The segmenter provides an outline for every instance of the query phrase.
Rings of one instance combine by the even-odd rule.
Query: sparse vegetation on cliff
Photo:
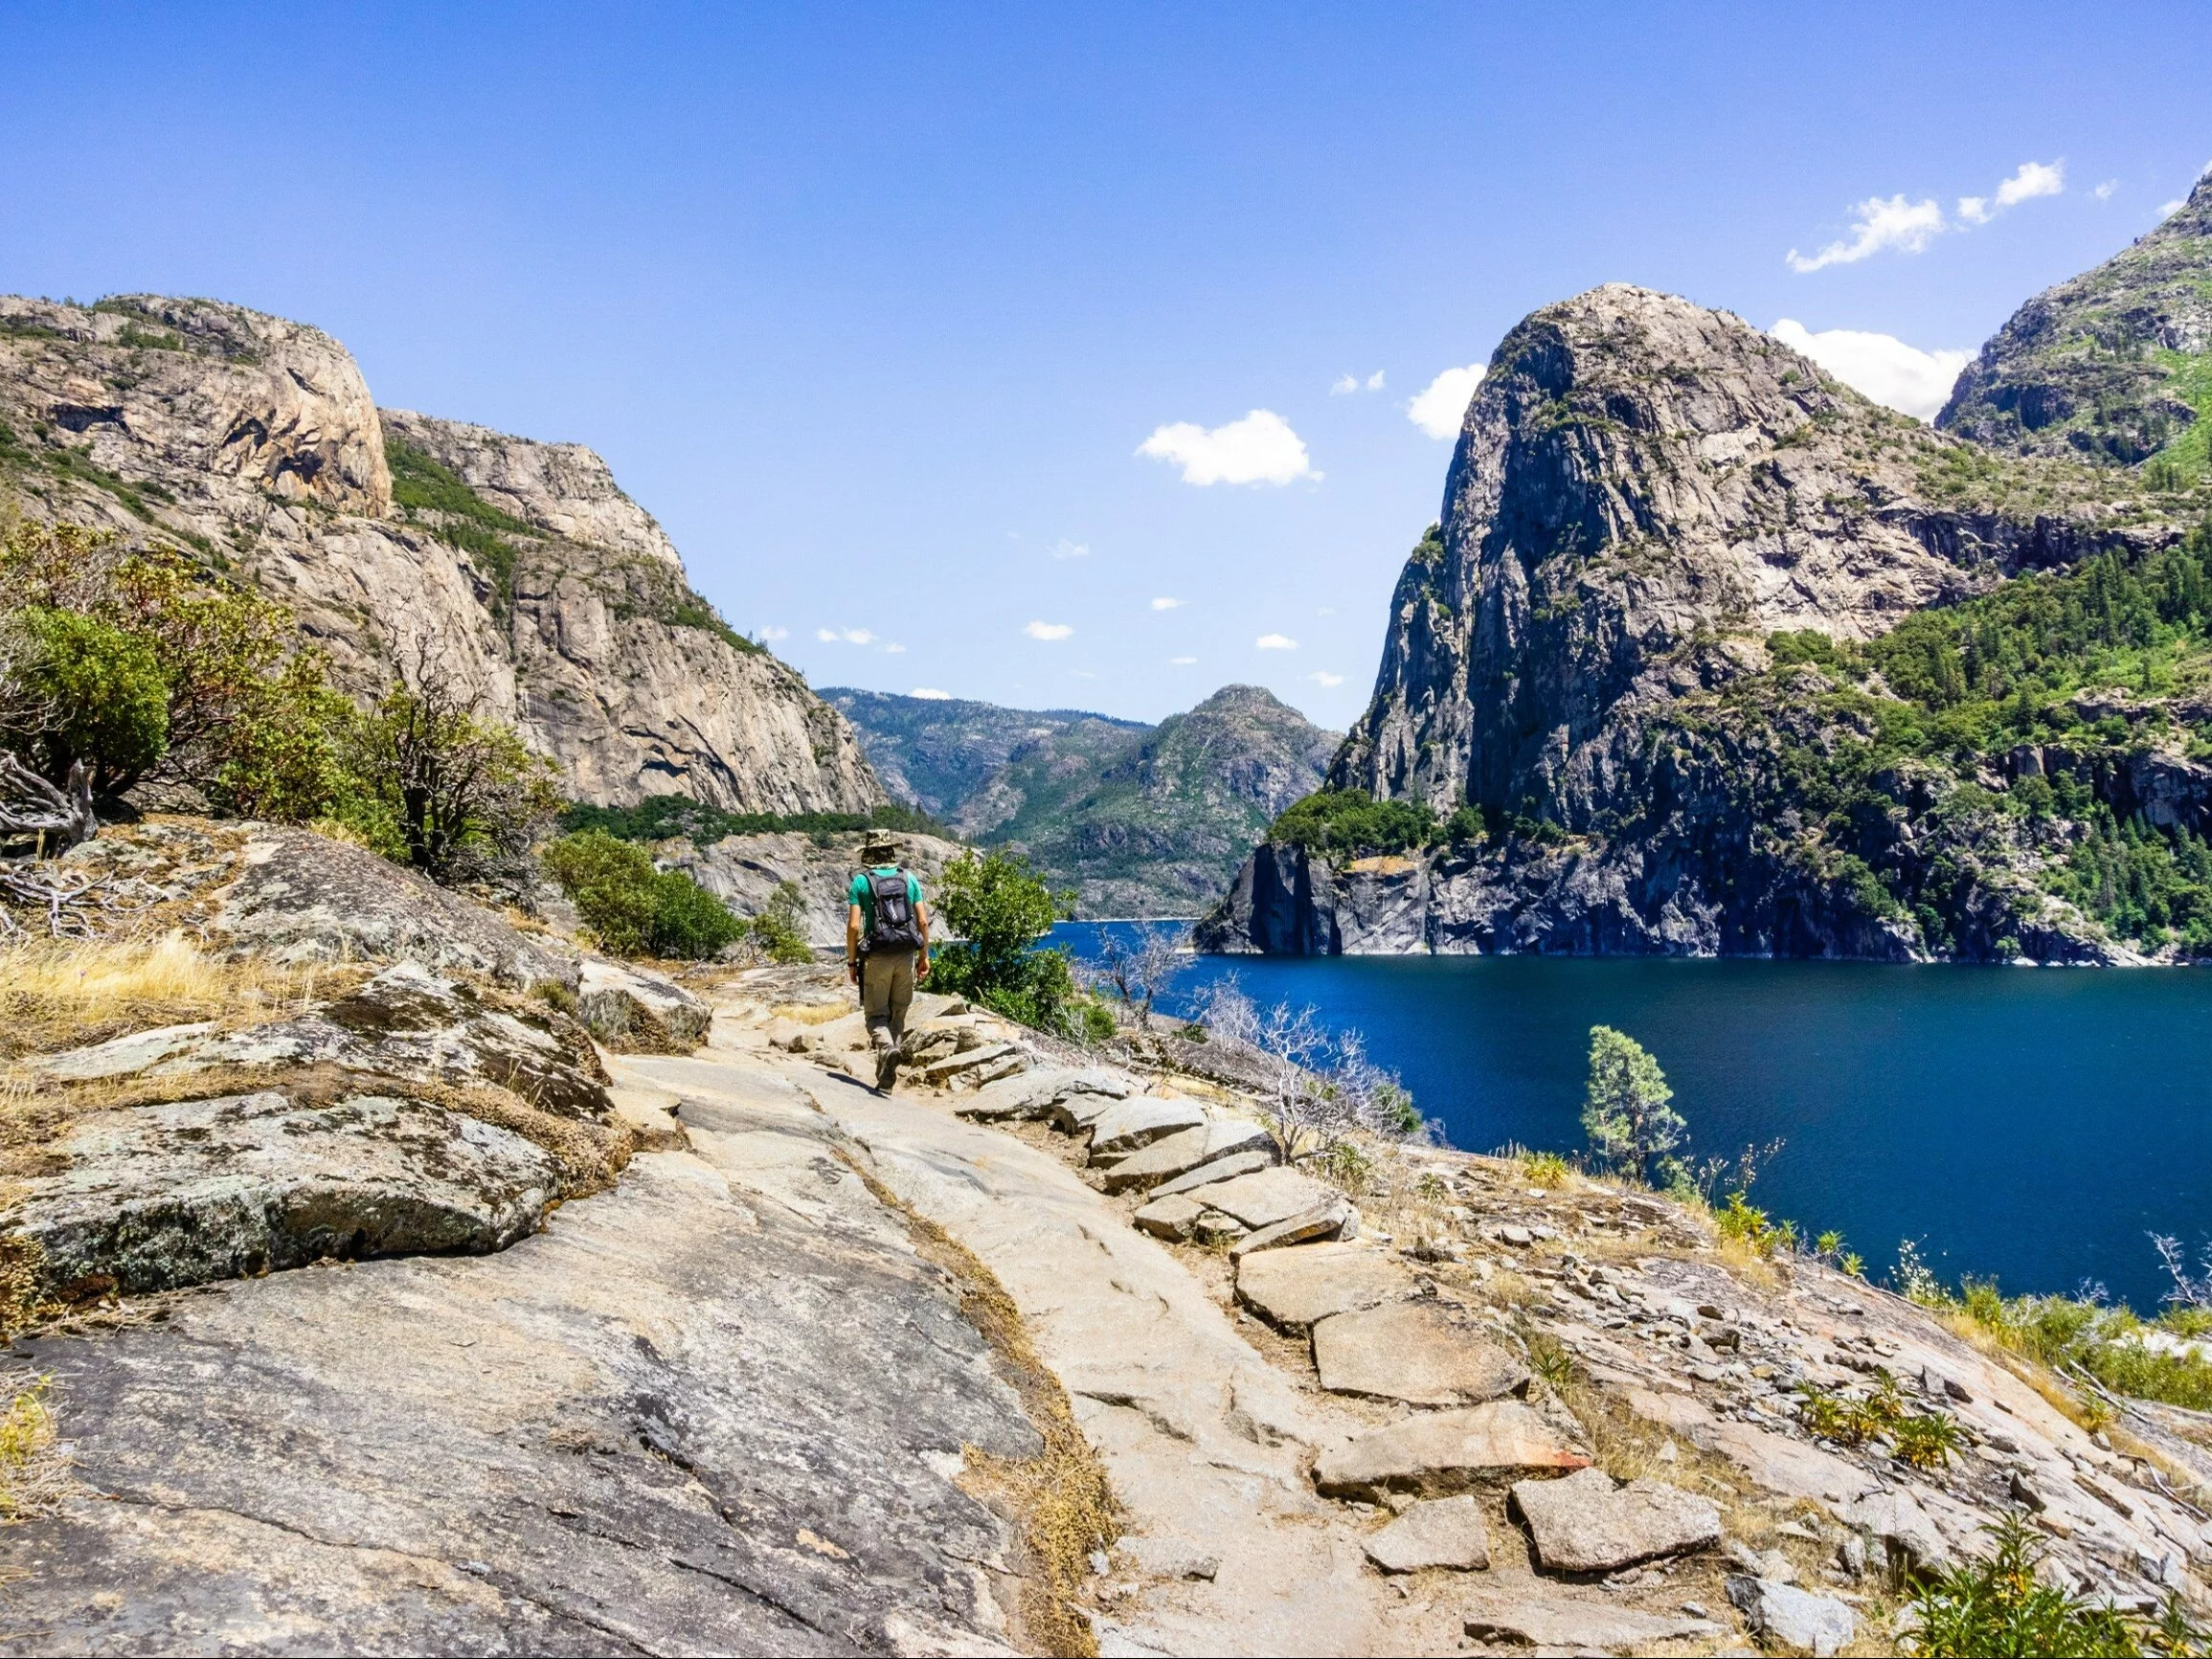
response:
[[[948,832],[922,811],[892,801],[864,813],[734,814],[679,794],[654,795],[632,806],[609,807],[576,803],[565,808],[560,822],[569,831],[598,830],[621,840],[650,842],[685,836],[702,847],[729,836],[793,832],[824,835],[873,829],[944,837]]]

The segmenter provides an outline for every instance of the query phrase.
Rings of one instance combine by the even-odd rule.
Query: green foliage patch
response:
[[[748,930],[721,902],[682,872],[657,870],[644,849],[594,829],[564,836],[547,845],[540,856],[546,868],[575,903],[580,919],[597,933],[605,949],[622,955],[690,959],[710,958]]]
[[[1067,916],[1073,895],[1050,889],[1019,853],[969,853],[947,866],[939,880],[934,912],[959,940],[933,951],[932,989],[959,993],[1023,1024],[1080,1041],[1100,1041],[1117,1028],[1111,1009],[1077,986],[1066,952],[1038,947],[1055,922]]]

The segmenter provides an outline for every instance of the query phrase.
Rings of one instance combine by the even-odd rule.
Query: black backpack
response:
[[[868,876],[872,902],[872,926],[864,946],[867,951],[921,949],[923,941],[905,871],[895,869],[890,872],[872,871]]]

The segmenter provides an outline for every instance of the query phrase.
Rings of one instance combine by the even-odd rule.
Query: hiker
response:
[[[870,1045],[876,1057],[876,1087],[887,1092],[893,1086],[903,1044],[906,1018],[917,980],[930,973],[928,935],[929,918],[919,881],[897,865],[897,846],[887,838],[873,837],[864,843],[860,853],[865,867],[853,877],[849,887],[846,942],[848,974],[859,989]]]

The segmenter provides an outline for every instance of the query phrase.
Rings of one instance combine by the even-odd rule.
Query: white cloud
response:
[[[758,629],[758,636],[762,640],[771,642],[782,640],[789,637],[789,629],[772,625]]]
[[[1282,650],[1294,650],[1298,648],[1298,641],[1278,633],[1271,633],[1256,638],[1255,647],[1260,649]]]
[[[1383,390],[1385,383],[1385,371],[1378,370],[1364,379],[1351,373],[1343,374],[1330,386],[1329,394],[1335,396],[1354,394],[1364,390],[1369,392]]]
[[[2114,179],[2105,181],[2094,187],[2092,193],[2098,201],[2109,200],[2119,187],[2119,180]]]
[[[1257,408],[1242,418],[1209,430],[1185,422],[1161,426],[1136,450],[1139,456],[1164,460],[1181,468],[1184,482],[1200,487],[1216,483],[1285,485],[1299,479],[1320,480],[1323,475],[1312,468],[1306,448],[1286,420],[1270,411]]]
[[[1087,557],[1091,551],[1088,545],[1062,538],[1050,550],[1050,557],[1057,561]]]
[[[1150,608],[1156,612],[1162,612],[1182,607],[1187,603],[1185,599],[1167,596],[1156,596],[1150,602]]]
[[[1378,391],[1383,389],[1385,385],[1385,372],[1379,370],[1369,374],[1365,383],[1365,389],[1370,391]]]
[[[1793,248],[1785,258],[1791,268],[1803,275],[1831,265],[1854,263],[1886,250],[1918,255],[1937,235],[1949,231],[1985,225],[2008,210],[2027,200],[2065,192],[2064,159],[2053,163],[2024,162],[1988,194],[1964,195],[1956,199],[1956,222],[1947,220],[1938,202],[1930,197],[1912,203],[1902,193],[1888,198],[1871,197],[1854,206],[1850,238],[1836,240],[1809,257]]]
[[[820,641],[832,643],[845,642],[863,646],[872,643],[876,638],[871,631],[865,628],[839,630],[827,628],[818,628],[816,637]]]
[[[904,654],[907,648],[901,643],[892,642],[887,644],[884,648],[887,654]]]
[[[1478,364],[1444,370],[1407,405],[1408,417],[1428,436],[1433,438],[1456,437],[1468,405],[1485,373],[1484,366]]]
[[[1814,332],[1793,319],[1782,319],[1771,330],[1772,337],[1808,356],[1833,375],[1873,400],[1925,421],[1931,419],[1944,404],[1960,370],[1972,360],[1973,352],[1961,349],[1922,350],[1887,334],[1843,329]]]
[[[1027,637],[1041,641],[1058,641],[1071,637],[1073,631],[1071,625],[1046,622],[1041,620],[1030,620],[1023,630]]]
[[[1332,688],[1342,684],[1344,678],[1342,674],[1331,673],[1324,671],[1316,671],[1307,677],[1326,688]]]
[[[1185,666],[1196,664],[1198,660],[1191,656],[1180,656],[1169,660],[1170,665]]]
[[[1328,617],[1336,614],[1334,607],[1323,606],[1316,608],[1316,617]]]
[[[1793,248],[1786,257],[1789,267],[1802,275],[1833,264],[1857,262],[1887,248],[1915,254],[1924,250],[1931,238],[1946,228],[1941,207],[1931,197],[1914,205],[1901,193],[1888,199],[1872,197],[1856,205],[1851,240],[1836,240],[1814,256],[1803,256]]]
[[[951,694],[943,690],[932,687],[915,686],[910,691],[909,696],[923,700],[951,700]]]

